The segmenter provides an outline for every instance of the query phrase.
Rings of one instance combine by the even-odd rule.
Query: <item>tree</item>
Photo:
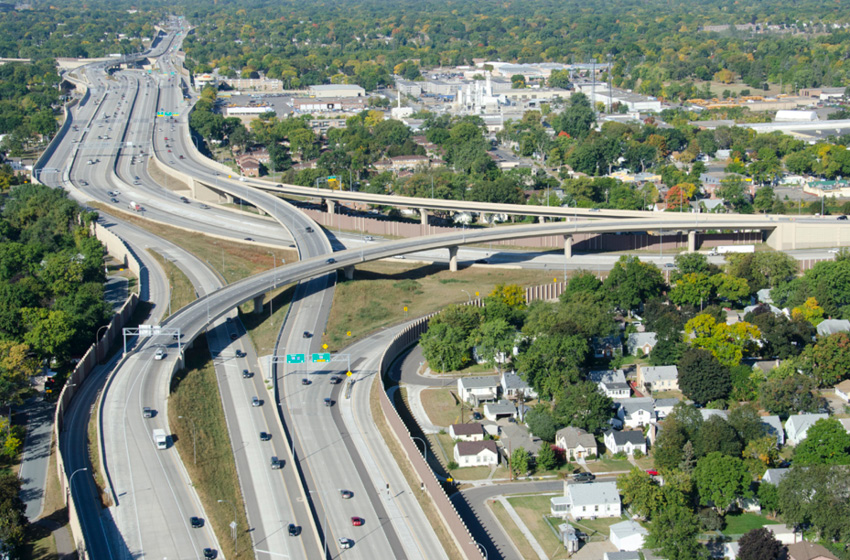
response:
[[[693,407],[682,402],[676,405],[671,413],[663,420],[662,429],[657,438],[653,455],[656,467],[660,469],[676,469],[684,459],[684,449],[686,445],[697,437],[703,423],[700,412]]]
[[[682,449],[682,457],[678,467],[680,471],[688,474],[692,474],[697,462],[697,460],[692,441],[687,441]]]
[[[707,554],[704,548],[697,539],[700,532],[700,527],[697,517],[690,508],[685,505],[674,502],[668,504],[657,512],[648,528],[647,547],[653,549],[657,549],[661,556],[670,560],[695,560],[707,558]]]
[[[850,335],[845,332],[838,332],[827,336],[819,338],[817,343],[806,348],[803,355],[811,364],[813,376],[820,387],[830,387],[844,379],[850,377]]]
[[[486,358],[489,363],[494,366],[501,364],[511,356],[511,352],[516,338],[516,329],[505,320],[501,318],[497,318],[483,322],[474,337],[478,347],[479,354],[482,358]]]
[[[678,385],[683,394],[698,403],[703,404],[713,400],[726,398],[731,390],[731,379],[728,368],[723,366],[712,353],[707,350],[690,348],[683,354],[678,367]]]
[[[39,371],[39,361],[33,356],[29,346],[25,344],[8,341],[0,341],[0,405],[22,405],[23,399],[30,390],[30,379]]]
[[[621,309],[630,311],[639,307],[643,302],[660,295],[664,283],[661,271],[652,264],[642,262],[636,257],[623,255],[618,260],[604,282],[604,286],[615,304]]]
[[[750,476],[742,460],[736,457],[731,457],[715,451],[699,459],[694,474],[694,479],[700,498],[700,503],[704,505],[712,504],[720,512],[724,512],[740,498],[748,498],[753,495],[749,488],[750,482]]]
[[[762,476],[767,468],[772,467],[777,461],[779,457],[778,446],[776,436],[772,435],[766,435],[748,442],[742,454],[744,462],[754,479]]]
[[[820,407],[822,399],[813,394],[817,384],[809,377],[795,372],[786,377],[776,378],[768,378],[759,388],[759,402],[760,406],[771,413],[786,418],[790,415],[797,412],[814,412]]]
[[[713,316],[703,313],[688,321],[685,326],[685,332],[686,340],[689,339],[692,348],[709,350],[721,364],[727,367],[738,365],[745,354],[751,352],[755,347],[755,341],[759,339],[761,333],[758,328],[749,323],[741,322],[729,325],[724,322],[718,322]]]
[[[554,442],[556,433],[559,427],[554,418],[549,406],[541,403],[532,408],[526,415],[525,421],[531,433],[546,442]]]
[[[581,93],[573,93],[570,98],[570,106],[554,119],[553,125],[557,133],[563,131],[572,137],[577,138],[583,138],[588,132],[596,119],[594,112],[587,97]]]
[[[716,296],[723,300],[727,300],[731,302],[738,302],[749,294],[749,286],[746,279],[736,277],[722,273],[711,276],[710,280],[716,292]]]
[[[779,495],[777,485],[762,481],[759,485],[757,495],[759,503],[763,511],[767,511],[775,514],[778,510]]]
[[[558,460],[557,455],[551,445],[548,444],[544,444],[538,453],[536,461],[537,466],[543,471],[547,471],[552,470],[557,467]]]
[[[755,310],[747,314],[744,319],[758,327],[762,334],[761,340],[762,344],[760,354],[766,358],[775,357],[783,360],[800,354],[810,344],[816,333],[814,326],[810,322],[800,319],[791,320],[784,315],[774,314],[767,305],[758,305]]]
[[[671,289],[668,296],[671,302],[677,305],[685,305],[700,306],[704,303],[708,304],[712,299],[712,294],[714,286],[707,275],[703,273],[686,273],[679,276],[672,290]]]
[[[816,327],[824,318],[824,309],[818,305],[816,298],[810,296],[801,306],[792,308],[792,318],[794,319],[807,321]]]
[[[793,466],[789,472],[783,477],[779,485],[778,509],[782,512],[783,519],[789,526],[810,524],[822,539],[836,540],[850,531],[850,503],[847,499],[847,484],[850,479],[850,471],[847,466],[827,465],[812,465],[805,467]]]
[[[65,312],[57,310],[51,310],[43,308],[26,308],[21,310],[23,322],[27,325],[27,331],[23,338],[41,358],[55,357],[62,362],[70,355],[69,341],[74,337],[75,331],[70,325],[71,321]]]
[[[740,560],[779,560],[783,557],[784,547],[775,537],[772,532],[762,527],[751,530],[742,536],[739,542],[739,550],[737,556]]]
[[[554,414],[559,423],[563,425],[581,428],[592,433],[599,432],[608,425],[608,421],[612,416],[612,400],[602,392],[596,384],[590,381],[582,381],[563,388],[554,409]]]
[[[724,419],[720,416],[714,415],[707,419],[702,425],[695,440],[695,448],[697,457],[702,457],[713,452],[719,452],[727,456],[740,457],[742,446],[733,427]]]
[[[544,335],[534,339],[528,348],[517,357],[517,369],[524,372],[528,381],[536,390],[541,399],[550,398],[559,393],[563,387],[578,381],[580,374],[580,367],[584,364],[588,351],[587,340],[580,336]]]
[[[728,423],[735,429],[738,439],[745,445],[766,435],[766,429],[758,410],[753,404],[746,404],[745,405],[735,406],[730,409],[728,417]]]
[[[514,473],[519,476],[524,476],[529,473],[529,466],[530,454],[522,447],[512,450],[511,459],[511,468]]]
[[[797,445],[794,451],[794,464],[803,466],[819,464],[832,465],[845,465],[850,464],[850,435],[844,429],[840,422],[836,418],[819,419],[807,430],[805,439]]]
[[[480,324],[481,319],[479,309],[472,306],[461,306],[453,305],[447,307],[439,314],[430,321],[428,329],[422,336],[420,341],[423,351],[423,355],[433,369],[440,371],[451,371],[461,369],[471,361],[471,336],[473,332]]]
[[[13,472],[0,475],[0,543],[3,543],[14,551],[18,550],[24,543],[27,524],[25,513],[25,505],[20,497],[21,491],[21,481]]]
[[[651,476],[642,469],[635,467],[630,472],[617,479],[617,487],[623,498],[623,503],[628,506],[633,514],[648,520],[663,504],[663,497],[661,489]]]
[[[677,254],[674,258],[678,274],[695,274],[699,273],[711,276],[717,269],[717,267],[708,262],[708,257],[704,254],[695,252],[693,253],[684,252]]]

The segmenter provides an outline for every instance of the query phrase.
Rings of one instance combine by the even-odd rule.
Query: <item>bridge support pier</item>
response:
[[[573,239],[572,235],[564,235],[564,254],[565,258],[569,259],[572,257],[572,253]]]
[[[353,280],[353,279],[355,268],[353,265],[351,265],[343,267],[343,272],[346,280]]]
[[[451,272],[456,272],[458,269],[457,257],[458,249],[457,245],[456,246],[448,247],[449,253],[449,268]]]
[[[421,221],[421,225],[423,225],[427,226],[429,222],[429,215],[428,210],[424,208],[420,208],[419,211]]]
[[[545,223],[545,217],[541,215],[538,218],[539,223]]]
[[[327,207],[327,211],[330,215],[335,213],[335,201],[327,198],[325,202]]]
[[[696,252],[697,248],[697,230],[692,230],[688,232],[688,253],[692,253]]]
[[[253,299],[254,305],[253,313],[258,314],[262,313],[264,308],[264,294],[260,294]]]

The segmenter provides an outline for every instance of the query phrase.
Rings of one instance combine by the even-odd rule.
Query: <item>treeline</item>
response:
[[[55,62],[46,60],[31,64],[15,63],[0,65],[0,134],[8,135],[3,140],[3,149],[14,155],[20,155],[29,143],[40,137],[51,137],[58,128],[54,110],[58,105],[61,92],[57,89],[60,79],[56,71]]]

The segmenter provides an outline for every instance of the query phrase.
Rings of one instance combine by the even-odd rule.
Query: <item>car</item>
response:
[[[473,420],[480,420],[482,419],[482,415],[478,412],[477,411],[472,413]]]
[[[340,490],[340,495],[342,499],[351,499],[354,495],[352,491],[343,489]]]
[[[393,258],[400,259],[405,259],[405,256],[403,255],[393,255]]]
[[[830,249],[829,248],[828,253],[836,254],[839,253],[840,250],[837,248],[832,248],[834,249]]]
[[[152,418],[154,414],[153,410],[149,407],[143,407],[143,418]]]
[[[139,181],[134,181],[134,185],[141,185],[141,182]]]
[[[244,241],[248,241],[250,242],[254,241],[253,238],[249,237],[247,237],[243,238]]]
[[[365,236],[364,239],[364,241],[371,242],[369,241],[373,241],[374,238],[371,236]]]
[[[236,333],[232,333],[230,334],[230,338],[233,342],[234,341],[238,339],[238,334]]]
[[[252,372],[247,369],[243,369],[242,373],[242,377],[245,378],[252,378],[254,374]]]
[[[81,180],[80,183],[83,186],[88,186],[88,182],[84,180]]]
[[[364,524],[364,520],[361,518],[356,516],[352,516],[351,519],[352,526],[361,526]]]
[[[184,155],[180,154],[182,155],[179,155],[179,159],[185,159]]]
[[[659,476],[659,472],[657,470],[649,469],[650,470],[646,470],[646,473],[652,476]]]
[[[209,206],[205,204],[201,204],[200,207],[202,209],[209,209]]]
[[[588,211],[593,212],[600,212],[600,209],[598,208],[592,208]]]
[[[340,383],[341,381],[341,377],[334,375],[329,378],[330,384],[334,385]]]
[[[190,518],[190,523],[192,528],[201,528],[204,526],[204,522],[203,518],[195,517],[194,516]]]
[[[167,152],[170,153],[171,153],[171,149],[168,149]]]
[[[290,523],[288,527],[288,530],[289,536],[295,537],[300,535],[301,531],[301,527],[294,524],[295,523]]]
[[[203,557],[207,560],[213,560],[217,558],[218,554],[216,550],[214,549],[208,548],[204,548],[203,551]]]
[[[595,475],[589,472],[581,472],[573,475],[573,481],[581,483],[590,482],[596,479]]]
[[[270,433],[264,432],[260,432],[259,436],[261,441],[270,441],[272,437]]]
[[[120,202],[119,199],[115,198],[116,197],[111,197],[110,200],[113,203],[118,203]]]
[[[282,468],[282,461],[276,456],[272,456],[270,460],[270,465],[272,470],[277,470]]]
[[[676,268],[676,267],[675,263],[665,263],[664,266],[664,268]]]
[[[328,263],[326,264],[332,264],[336,263],[336,260],[333,258],[328,258],[326,262]]]
[[[340,548],[345,549],[350,549],[353,545],[354,544],[352,540],[348,538],[342,537],[341,536],[338,540]]]
[[[308,331],[304,331],[302,335],[302,337],[306,339],[307,338],[309,338],[313,335]]]
[[[846,215],[841,215],[839,216],[835,219],[844,221],[848,220],[848,217]]]
[[[332,399],[328,398],[325,398],[324,400],[324,404],[327,408],[328,407],[332,406],[333,402]]]
[[[167,141],[170,139],[168,137],[164,137],[164,140]],[[161,132],[161,129],[160,130]]]
[[[244,351],[240,350],[237,349],[235,352],[235,357],[238,358],[242,358],[246,357],[246,355]]]
[[[158,348],[156,351],[154,358],[156,360],[160,360],[164,359],[165,355],[166,355],[164,350],[162,348]]]
[[[121,194],[119,191],[109,191],[107,194],[111,196],[117,196]]]
[[[307,226],[306,228],[306,232],[309,233],[313,233],[313,228],[311,226]]]
[[[180,201],[186,204],[189,204],[190,202],[185,196],[181,196],[180,199]]]
[[[253,407],[257,407],[261,406],[261,401],[257,398],[259,397],[254,396],[252,399],[251,403]]]

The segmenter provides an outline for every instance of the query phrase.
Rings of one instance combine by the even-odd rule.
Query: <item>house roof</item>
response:
[[[784,433],[780,417],[776,415],[770,415],[761,417],[761,421],[767,428],[768,433],[772,435],[775,434],[780,434]]]
[[[795,531],[791,528],[784,524],[772,524],[770,525],[765,525],[764,528],[769,530],[775,535],[793,535]]]
[[[496,403],[488,403],[484,405],[485,411],[494,414],[515,414],[517,410],[516,406],[512,403],[506,400],[502,400]]]
[[[619,335],[610,335],[603,337],[592,337],[592,345],[597,347],[610,345],[614,347],[621,346],[622,343]]]
[[[661,408],[668,407],[672,407],[676,405],[680,400],[674,397],[672,398],[663,398],[655,399],[654,405],[656,409]]]
[[[645,444],[645,438],[642,431],[631,430],[623,431],[616,431],[610,430],[606,433],[606,437],[610,435],[612,436],[615,443],[618,446],[624,445],[631,442],[634,445],[640,445]]]
[[[827,319],[817,325],[817,333],[821,336],[825,336],[839,332],[845,332],[850,331],[850,320]]]
[[[636,551],[617,551],[615,552],[605,552],[604,555],[607,560],[640,560],[640,554]]]
[[[707,420],[712,417],[717,416],[722,418],[727,421],[729,413],[725,410],[711,409],[706,409],[704,408],[699,410],[703,420]]]
[[[625,372],[621,369],[617,370],[596,370],[588,372],[588,379],[595,383],[626,383]]]
[[[847,379],[836,385],[835,388],[843,393],[847,394],[850,393],[850,379]]]
[[[474,376],[472,377],[465,377],[459,379],[460,386],[464,389],[474,389],[491,388],[495,389],[499,384],[499,380],[498,376]]]
[[[630,389],[628,383],[622,382],[603,382],[598,385],[606,390],[613,391],[625,390]]]
[[[530,388],[529,384],[518,374],[512,371],[513,372],[503,372],[501,382],[503,389],[507,390],[511,389],[516,390],[526,390]]]
[[[600,482],[583,484],[568,484],[566,493],[570,500],[571,506],[583,506],[607,504],[620,504],[620,498],[615,481]]]
[[[496,443],[491,440],[485,440],[487,441],[459,442],[456,445],[459,456],[473,456],[477,455],[483,451],[489,451],[494,454],[498,454]]]
[[[582,429],[570,426],[561,429],[556,432],[556,441],[563,440],[567,449],[574,448],[580,445],[584,447],[596,447],[596,441],[593,435]]]
[[[804,541],[787,545],[788,556],[789,560],[816,560],[823,559],[838,560],[838,558],[827,549],[821,545]]]
[[[616,399],[613,401],[619,404],[623,409],[626,416],[629,416],[636,413],[641,410],[645,410],[651,414],[654,412],[654,400],[650,397],[642,397],[638,398]]]
[[[648,535],[648,530],[633,520],[627,520],[622,522],[614,524],[610,526],[610,535],[612,538],[615,534],[620,539],[626,538],[635,534]]]
[[[808,429],[812,425],[820,419],[826,419],[830,416],[824,413],[822,414],[799,414],[790,416],[785,425],[786,433],[793,430],[797,434]]]
[[[484,429],[482,425],[478,423],[465,423],[463,424],[452,424],[451,429],[455,435],[461,435],[468,436],[479,435],[483,435]]]
[[[654,332],[645,332],[641,333],[633,333],[628,336],[626,343],[628,348],[642,347],[648,344],[653,347],[657,344],[657,334]]]
[[[773,485],[778,486],[781,481],[788,473],[790,469],[786,468],[772,468],[766,470],[764,476],[763,474],[762,480],[768,482]]]
[[[669,366],[657,366],[653,367],[651,366],[642,368],[643,381],[652,383],[657,381],[674,380],[678,379],[678,369],[674,364]]]
[[[543,444],[542,440],[538,437],[533,436],[525,426],[514,424],[509,424],[502,427],[500,441],[505,450],[511,452],[516,449],[523,448],[531,454],[536,456]]]

